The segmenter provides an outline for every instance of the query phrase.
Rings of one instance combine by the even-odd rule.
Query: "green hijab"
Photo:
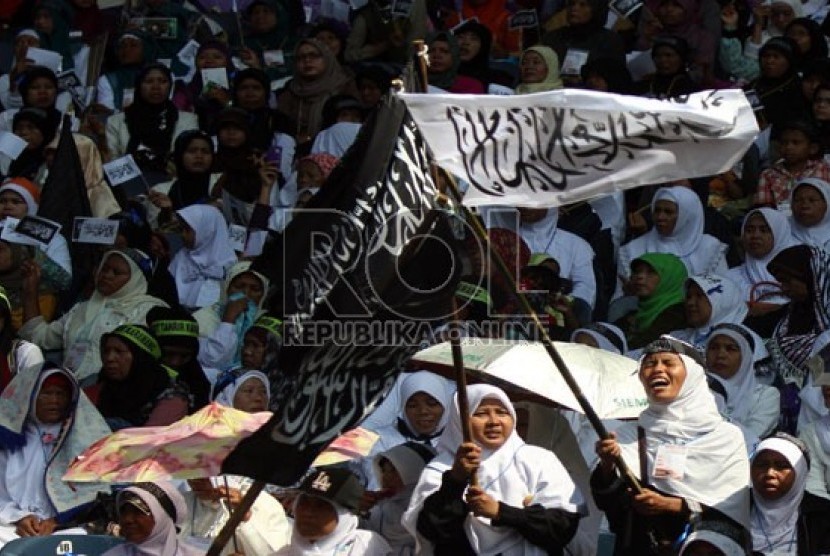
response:
[[[537,45],[529,48],[524,51],[522,58],[529,52],[534,52],[543,58],[547,67],[547,73],[545,78],[542,82],[529,84],[520,83],[516,88],[516,94],[527,94],[562,89],[564,85],[560,75],[560,70],[558,56],[552,49],[546,46]]]
[[[674,255],[665,253],[645,253],[630,263],[632,268],[639,261],[644,262],[654,269],[661,280],[650,297],[639,300],[637,311],[635,315],[635,322],[637,329],[641,331],[650,327],[660,314],[668,308],[682,302],[685,297],[685,283],[688,277],[687,271],[683,261]]]
[[[458,44],[456,39],[452,33],[442,31],[430,34],[427,38],[427,43],[430,48],[435,41],[443,41],[448,43],[451,52],[452,60],[452,65],[449,70],[442,72],[429,72],[428,75],[429,84],[448,91],[455,81],[460,64],[460,53]]]

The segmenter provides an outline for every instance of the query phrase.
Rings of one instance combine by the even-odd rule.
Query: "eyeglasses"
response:
[[[308,52],[303,54],[298,54],[296,57],[297,61],[311,61],[319,59],[323,57],[321,53],[315,52]]]

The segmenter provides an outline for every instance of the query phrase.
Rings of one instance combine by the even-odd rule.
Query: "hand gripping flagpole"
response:
[[[493,248],[488,235],[481,222],[462,202],[462,196],[452,175],[444,171],[446,188],[452,196],[455,203],[462,211],[465,221],[470,225],[478,240],[485,245],[491,261],[495,262],[497,270],[512,287],[525,314],[530,315],[531,322],[546,351],[568,386],[600,439],[609,439],[610,435],[596,412],[582,391],[549,336],[545,327],[525,296],[521,291],[500,254]],[[614,458],[615,465],[626,484],[637,494],[643,491],[638,479],[631,471],[621,456]],[[427,82],[426,50],[423,41],[414,41],[418,71],[425,90]],[[455,345],[451,344],[454,364],[457,377],[459,365],[463,369],[463,362],[459,345],[457,351]],[[463,425],[465,412],[461,414]]]
[[[479,241],[483,242],[490,256],[490,260],[495,262],[497,270],[508,283],[512,285],[514,291],[525,314],[530,315],[531,322],[546,351],[568,386],[600,439],[607,439],[611,437],[598,415],[584,394],[550,338],[545,327],[525,296],[521,291],[500,254],[494,249],[487,233],[479,219],[468,210],[461,202],[461,194],[453,178],[449,173],[445,173],[449,187],[457,204],[463,212],[465,220],[472,228]],[[639,493],[643,490],[639,481],[629,468],[621,456],[615,458],[614,462],[624,480],[635,493]]]

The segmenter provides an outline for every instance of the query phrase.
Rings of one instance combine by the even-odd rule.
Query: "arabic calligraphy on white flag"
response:
[[[578,90],[565,90],[517,96],[400,94],[430,147],[436,163],[469,183],[463,202],[469,206],[499,205],[549,207],[592,198],[610,192],[644,185],[717,174],[731,168],[744,154],[758,133],[754,114],[742,91],[736,89],[700,92],[679,100],[666,101]]]

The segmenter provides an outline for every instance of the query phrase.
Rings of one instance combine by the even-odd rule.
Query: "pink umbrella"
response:
[[[76,482],[141,482],[168,479],[192,479],[221,475],[221,463],[241,440],[249,436],[267,422],[271,416],[271,412],[248,413],[214,403],[169,426],[156,427],[127,428],[100,439],[80,454],[70,466],[62,480]]]

